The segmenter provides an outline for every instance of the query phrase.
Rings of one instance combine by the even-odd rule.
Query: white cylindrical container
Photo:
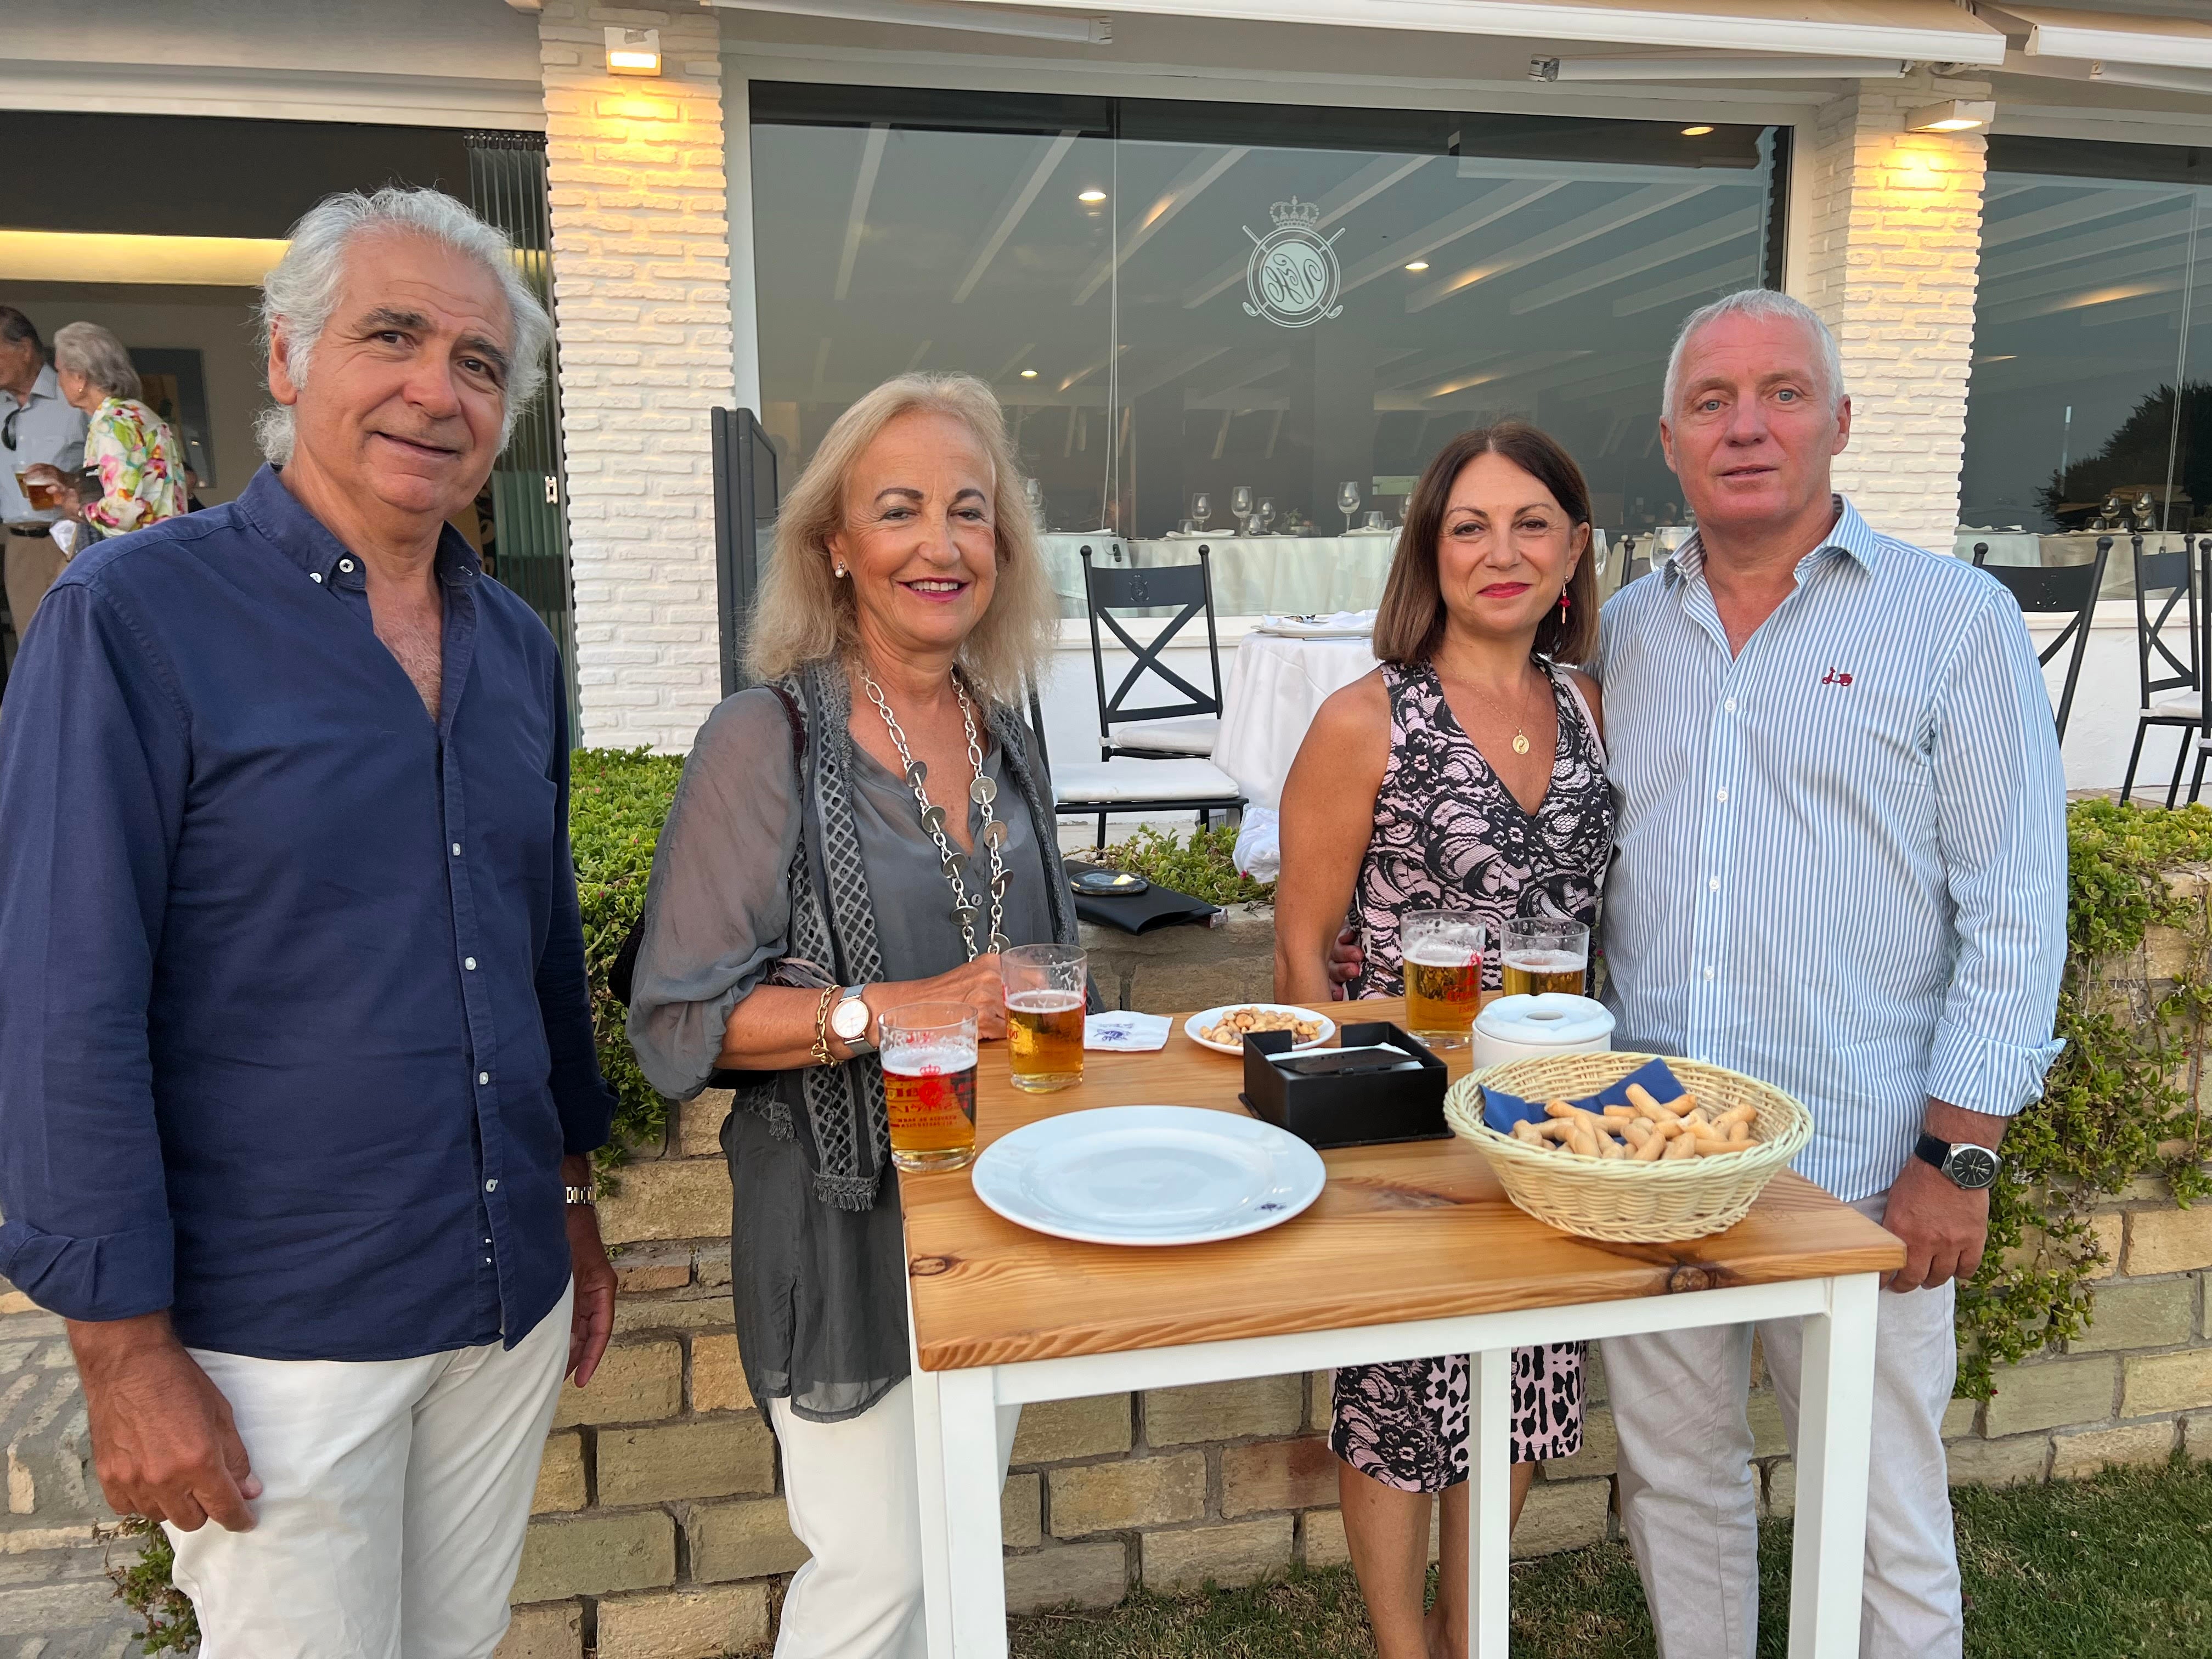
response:
[[[1477,1068],[1509,1060],[1549,1055],[1609,1051],[1614,1020],[1606,1007],[1592,999],[1561,993],[1499,997],[1483,1009],[1475,1020],[1471,1038],[1472,1062]]]

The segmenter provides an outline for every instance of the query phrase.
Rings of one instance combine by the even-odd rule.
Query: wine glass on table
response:
[[[1255,514],[1261,534],[1271,533],[1270,528],[1277,516],[1277,507],[1272,497],[1260,499]]]
[[[1231,501],[1233,514],[1238,521],[1240,535],[1249,535],[1252,530],[1250,520],[1254,510],[1254,494],[1249,485],[1237,485],[1233,489]]]
[[[1340,484],[1336,503],[1346,520],[1345,532],[1348,537],[1352,531],[1352,520],[1361,507],[1362,498],[1356,481],[1346,481]]]
[[[1205,533],[1212,507],[1209,492],[1201,490],[1194,494],[1192,499],[1192,517],[1199,533]]]

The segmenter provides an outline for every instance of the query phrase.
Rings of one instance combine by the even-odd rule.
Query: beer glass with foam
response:
[[[1401,918],[1400,938],[1409,1031],[1433,1048],[1465,1047],[1480,1001],[1482,958],[1487,939],[1486,926],[1478,918],[1458,913],[1418,910]]]
[[[1031,1092],[1054,1091],[1080,1082],[1083,1073],[1087,957],[1080,948],[1051,944],[1017,946],[1000,953],[1006,1000],[1012,1080],[1016,1087]]]
[[[919,1171],[954,1170],[971,1163],[975,1154],[975,1110],[978,1039],[975,1011],[966,1004],[939,1002],[906,1005],[889,1010],[879,1018],[879,1054],[884,1072],[892,1162],[901,1170]]]
[[[1589,930],[1584,925],[1571,921],[1534,917],[1517,919],[1503,928],[1500,957],[1503,990],[1508,996],[1555,992],[1586,995]]]

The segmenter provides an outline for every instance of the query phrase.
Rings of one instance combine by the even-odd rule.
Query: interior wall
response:
[[[73,321],[90,321],[113,331],[127,347],[198,349],[206,389],[215,483],[202,483],[200,500],[210,506],[237,495],[260,464],[252,422],[266,398],[252,311],[258,290],[247,289],[0,283],[0,302],[16,306],[32,319],[50,346],[57,329]]]

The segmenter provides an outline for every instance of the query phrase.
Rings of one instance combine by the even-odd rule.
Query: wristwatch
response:
[[[1994,1182],[1999,1170],[1998,1156],[1995,1150],[1972,1143],[1948,1143],[1924,1132],[1919,1136],[1915,1149],[1917,1156],[1935,1167],[1960,1188],[1971,1191],[1989,1188]]]
[[[587,1184],[583,1186],[564,1185],[564,1205],[571,1206],[593,1206],[596,1200],[596,1186]]]
[[[873,1053],[878,1046],[870,1036],[873,1015],[862,997],[863,986],[856,985],[844,988],[830,1015],[828,1026],[851,1053],[856,1055]]]

